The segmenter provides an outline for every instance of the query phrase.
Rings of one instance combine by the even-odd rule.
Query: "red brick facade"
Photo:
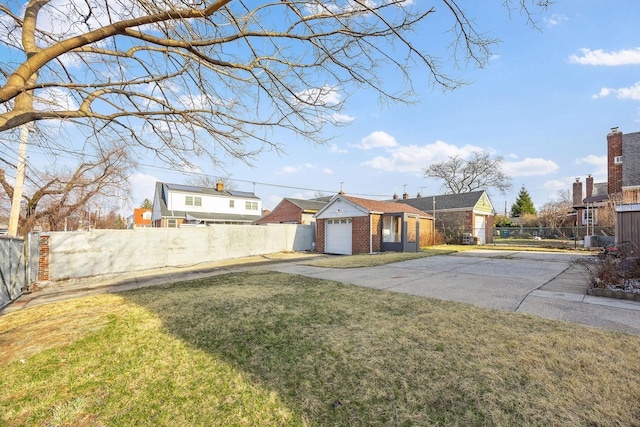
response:
[[[608,153],[607,158],[608,184],[608,189],[607,193],[610,195],[620,193],[622,192],[622,163],[616,164],[615,159],[617,157],[622,156],[622,133],[616,127],[607,136],[607,149]]]
[[[256,221],[255,224],[276,223],[293,223],[300,224],[302,220],[302,209],[284,198],[283,200],[274,211],[262,218]]]
[[[320,253],[325,253],[325,219],[316,219],[316,251]]]
[[[373,253],[382,251],[382,227],[383,223],[381,214],[372,214],[368,216],[352,217],[352,254]],[[433,224],[431,219],[420,218],[420,228],[419,247],[434,245],[433,230]],[[322,253],[325,251],[325,219],[318,219],[316,223],[316,251]],[[408,217],[408,241],[412,243],[416,241],[415,231],[417,218],[413,217]]]
[[[38,281],[49,281],[49,236],[44,234],[40,234],[39,251],[38,277]]]

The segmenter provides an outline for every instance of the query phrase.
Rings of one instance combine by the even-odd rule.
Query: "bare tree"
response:
[[[441,180],[443,189],[449,194],[456,194],[469,192],[481,189],[496,188],[502,195],[511,188],[511,177],[505,174],[502,170],[503,158],[499,156],[493,157],[488,152],[482,151],[477,151],[472,154],[472,159],[466,160],[458,156],[449,157],[449,160],[434,164],[424,169],[424,173],[425,177]]]
[[[233,190],[235,187],[235,183],[228,177],[216,177],[209,175],[196,175],[188,178],[186,183],[196,186],[206,188],[217,188],[217,184],[221,182],[225,190]]]
[[[97,210],[102,199],[120,195],[125,192],[127,185],[127,177],[132,165],[125,150],[117,148],[110,151],[105,152],[98,159],[82,161],[74,170],[66,172],[59,171],[47,172],[30,171],[28,178],[27,194],[23,194],[23,198],[26,202],[25,206],[21,211],[20,225],[21,233],[29,231],[38,226],[46,230],[63,230],[65,221],[71,218],[76,226],[82,224],[84,218],[89,219],[91,212]],[[13,196],[14,188],[5,173],[5,169],[0,169],[0,186],[10,200]]]
[[[564,226],[571,223],[572,214],[574,214],[572,197],[568,189],[558,192],[558,200],[545,203],[541,208],[538,214],[542,226],[552,228]]]
[[[8,148],[17,139],[13,133],[21,129],[18,169],[23,170],[28,134],[33,125],[54,122],[78,125],[73,129],[99,148],[103,140],[122,140],[132,155],[149,151],[168,163],[185,165],[204,154],[215,164],[230,156],[248,162],[264,148],[282,149],[270,136],[274,130],[284,130],[318,143],[327,140],[321,130],[327,125],[346,125],[340,113],[348,96],[361,87],[378,93],[382,102],[414,102],[413,75],[428,76],[434,86],[452,90],[465,83],[452,74],[460,62],[481,68],[488,62],[497,41],[478,29],[455,0],[441,0],[442,9],[422,1],[392,0],[292,0],[248,2],[243,0],[159,0],[59,1],[49,0],[7,1],[0,3],[0,48],[7,53],[0,61],[0,137]],[[435,51],[453,49],[445,60],[431,55],[417,42],[424,39],[420,31],[432,17],[451,26],[452,40],[427,47]],[[530,7],[530,0],[504,0],[508,10],[515,3],[533,25],[535,13]],[[86,147],[60,147],[54,138],[47,139],[52,147],[84,153]],[[23,174],[17,173],[16,193],[19,200]],[[539,0],[535,10],[545,10],[549,0]],[[44,138],[52,132],[40,131]]]
[[[99,140],[112,131],[133,145],[151,151],[165,160],[188,162],[192,155],[208,155],[217,162],[223,153],[245,160],[265,147],[280,147],[269,138],[269,131],[280,127],[317,142],[324,139],[319,131],[327,124],[342,125],[338,113],[344,105],[345,95],[363,87],[377,92],[384,101],[413,102],[412,71],[429,75],[434,85],[451,90],[465,83],[455,77],[447,66],[470,61],[472,66],[485,66],[497,41],[475,26],[455,0],[441,0],[441,8],[422,2],[399,0],[295,0],[248,2],[240,0],[176,1],[117,0],[101,2],[30,0],[25,4],[17,1],[0,3],[0,46],[17,55],[5,55],[0,63],[0,72],[5,79],[0,88],[0,133],[29,123],[56,120],[87,126],[85,135]],[[452,47],[454,60],[437,58],[418,47],[419,31],[431,18],[451,23],[453,40],[432,49]],[[529,0],[506,0],[507,6],[515,2],[531,21],[535,12],[528,8]],[[545,9],[547,1],[540,1],[535,8]],[[407,83],[404,89],[397,89],[399,80]],[[395,69],[396,76],[389,75],[389,66]]]

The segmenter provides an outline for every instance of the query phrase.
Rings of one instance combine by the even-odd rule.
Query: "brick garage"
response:
[[[316,250],[323,253],[350,254],[372,253],[384,251],[417,252],[421,246],[429,245],[433,240],[432,231],[433,224],[431,215],[405,204],[364,199],[338,194],[322,209],[316,215]]]

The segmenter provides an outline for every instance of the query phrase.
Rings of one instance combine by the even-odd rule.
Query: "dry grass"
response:
[[[153,288],[42,306],[0,317],[0,344],[3,351],[0,373],[0,425],[337,425],[519,425],[554,426],[579,425],[640,425],[640,337],[589,328],[561,322],[278,273],[256,272],[221,276],[178,284],[166,289]]]
[[[370,254],[364,254],[341,256],[336,256],[310,261],[304,264],[318,267],[337,268],[354,268],[369,267],[410,260],[437,255],[443,255],[460,251],[459,249],[446,247],[445,245],[426,248],[417,253],[403,252],[386,252]]]

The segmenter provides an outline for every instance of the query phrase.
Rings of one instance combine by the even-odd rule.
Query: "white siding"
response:
[[[245,215],[260,215],[262,211],[262,204],[260,200],[255,198],[250,198],[227,196],[218,196],[207,194],[202,194],[187,192],[182,192],[169,190],[167,200],[167,206],[168,210],[210,213],[232,214]],[[201,197],[201,206],[187,205],[185,203],[187,196],[195,198],[195,197]],[[251,203],[251,208],[256,207],[256,209],[246,209],[246,202]],[[230,200],[234,200],[234,206],[230,208]]]

